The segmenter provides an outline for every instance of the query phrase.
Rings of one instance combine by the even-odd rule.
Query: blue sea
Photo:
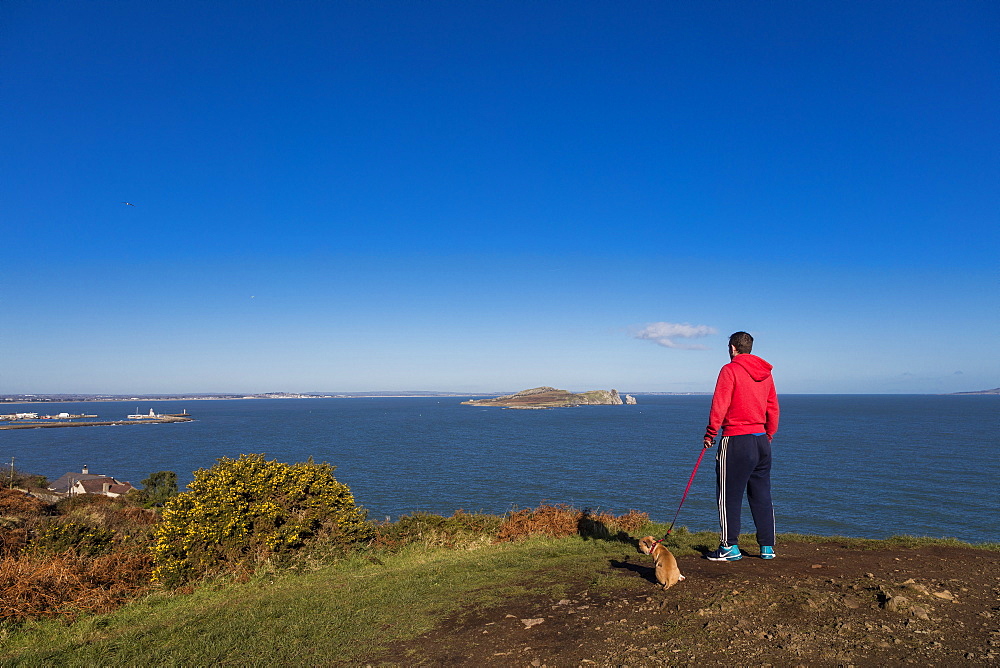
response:
[[[336,477],[349,487],[374,520],[423,510],[448,515],[458,509],[499,514],[548,502],[620,513],[633,509],[649,513],[654,520],[670,522],[700,453],[710,396],[638,396],[638,405],[545,410],[508,410],[460,405],[461,398],[365,398],[138,402],[138,412],[178,413],[185,409],[197,420],[179,424],[0,431],[0,464],[14,458],[18,470],[46,475],[51,480],[82,467],[137,484],[154,471],[174,470],[185,485],[195,469],[212,466],[217,458],[257,452],[286,463],[312,458],[337,466]],[[783,395],[781,425],[774,443],[772,486],[779,532],[882,538],[897,535],[952,537],[975,543],[1000,542],[1000,396],[870,395]],[[716,530],[714,448],[705,456],[676,524],[694,530]],[[136,401],[19,405],[8,410],[99,414],[101,420],[121,419],[136,411]],[[753,531],[749,513],[744,511],[744,531]]]

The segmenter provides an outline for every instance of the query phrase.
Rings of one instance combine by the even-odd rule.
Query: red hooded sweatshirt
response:
[[[779,408],[771,371],[773,367],[763,359],[751,354],[739,354],[721,369],[714,393],[708,426],[704,437],[713,439],[719,434],[720,428],[725,436],[765,433],[771,439],[778,429]]]

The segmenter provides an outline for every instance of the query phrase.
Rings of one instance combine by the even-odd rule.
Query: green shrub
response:
[[[169,471],[160,471],[152,474],[141,482],[143,489],[134,491],[129,494],[137,504],[147,508],[160,507],[171,497],[178,493],[177,476],[175,472]]]
[[[111,498],[96,494],[86,494],[62,500],[54,506],[55,515],[42,521],[32,543],[36,553],[54,555],[68,550],[79,556],[95,556],[105,554],[121,549],[147,549],[152,543],[153,527],[158,518],[155,511],[134,507],[126,497]]]
[[[26,473],[16,469],[11,468],[4,471],[0,477],[4,487],[17,488],[46,488],[48,484],[46,476],[42,475]]]
[[[110,553],[114,547],[115,532],[111,529],[72,522],[57,524],[50,524],[39,532],[32,544],[33,550],[39,554],[61,554],[68,551],[81,556],[97,556]]]
[[[205,575],[238,570],[249,570],[269,559],[287,554],[313,541],[347,545],[368,539],[373,531],[364,510],[356,506],[350,490],[333,477],[334,467],[309,461],[292,465],[265,460],[263,454],[249,454],[236,459],[220,458],[213,468],[196,470],[187,492],[168,498],[163,508],[160,522],[156,527],[153,553],[155,564],[154,579],[168,586]]]

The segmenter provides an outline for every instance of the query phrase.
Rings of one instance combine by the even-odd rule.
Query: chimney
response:
[[[89,474],[89,470],[87,465],[85,464],[84,463],[82,470],[82,474]]]
[[[110,490],[111,485],[112,484],[104,482],[102,486],[102,490],[104,494],[107,494]]]

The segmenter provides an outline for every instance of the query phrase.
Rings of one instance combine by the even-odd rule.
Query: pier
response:
[[[6,424],[0,424],[0,430],[19,429],[48,428],[99,426],[158,424],[193,421],[192,417],[180,414],[166,415],[155,418],[150,418],[139,420],[93,421],[83,422],[79,421],[71,422],[67,421],[53,422],[16,424],[12,423]]]

